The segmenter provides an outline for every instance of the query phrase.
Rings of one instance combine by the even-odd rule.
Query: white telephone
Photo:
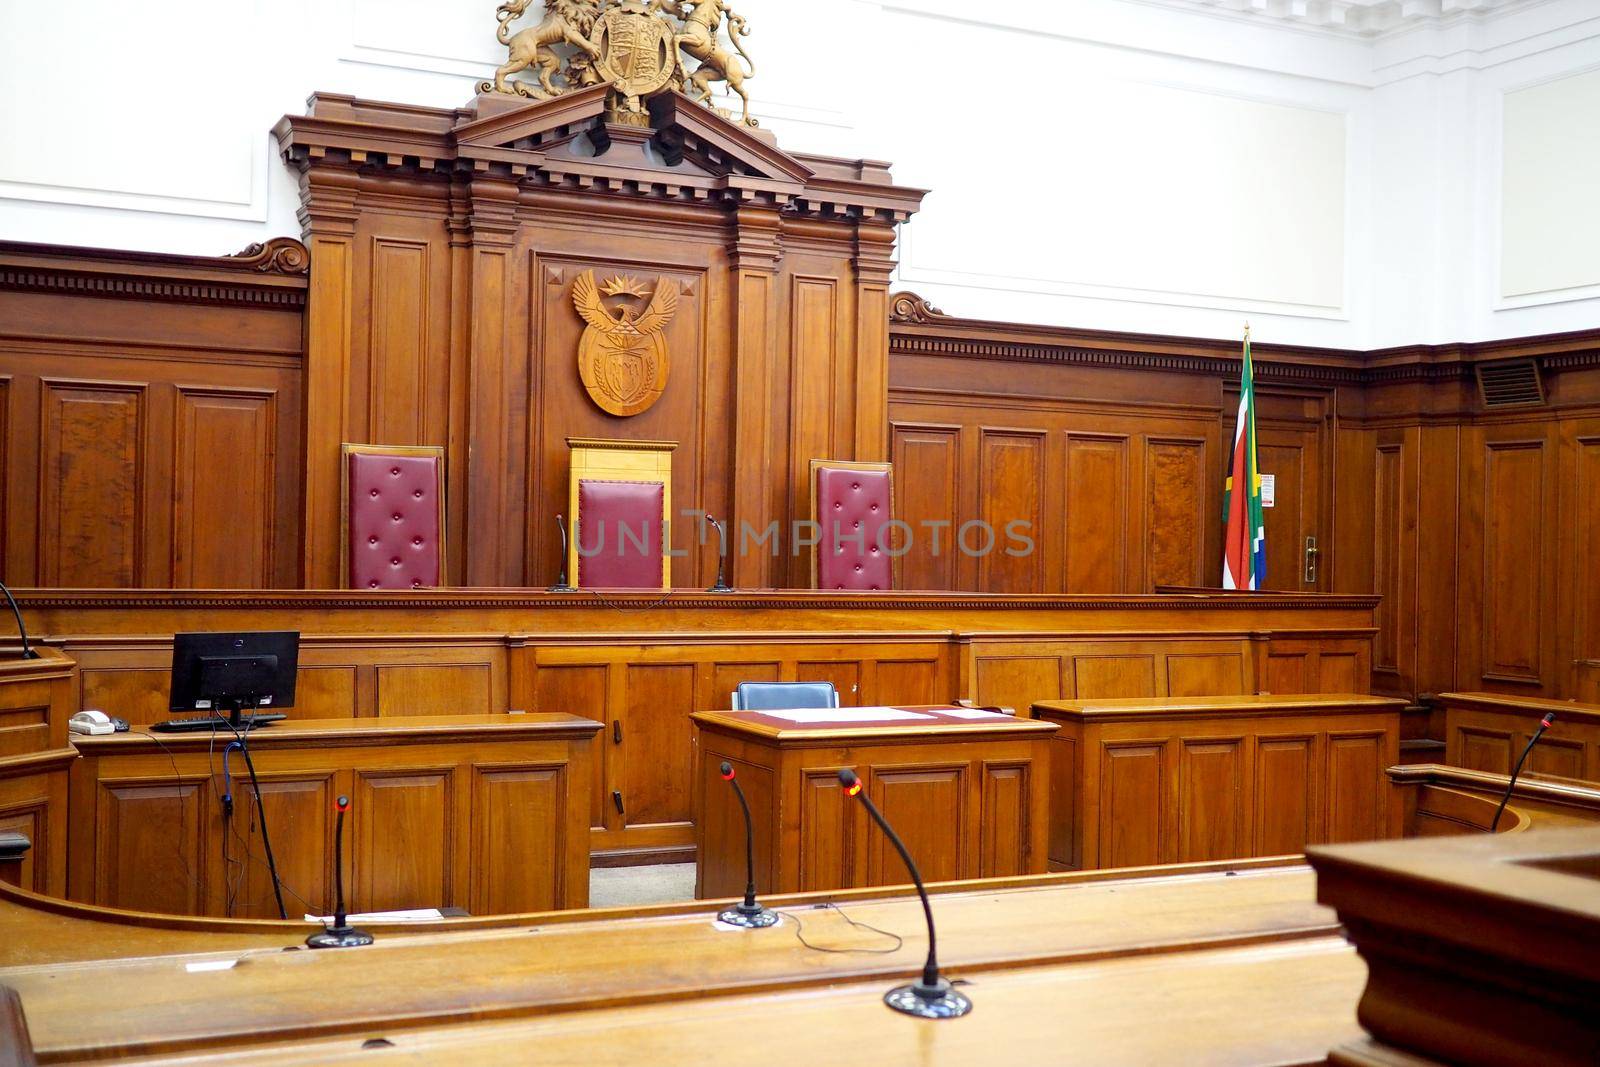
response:
[[[110,734],[115,731],[115,726],[105,713],[95,710],[86,710],[73,715],[69,720],[69,730],[74,733],[95,736]]]

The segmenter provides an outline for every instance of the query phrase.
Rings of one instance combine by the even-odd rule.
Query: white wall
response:
[[[756,113],[788,149],[893,160],[899,181],[933,190],[904,236],[900,282],[956,315],[1156,332],[1233,336],[1248,317],[1259,340],[1358,347],[1507,336],[1600,325],[1600,6],[1592,0],[1544,0],[1485,15],[1430,22],[1375,38],[1144,0],[1033,0],[977,7],[967,0],[739,0],[751,23]],[[0,90],[12,104],[0,135],[0,238],[219,254],[275,234],[298,234],[295,187],[270,143],[270,126],[315,89],[439,106],[462,105],[503,53],[493,39],[495,0],[164,0],[160,5],[94,0],[67,5],[0,0]]]

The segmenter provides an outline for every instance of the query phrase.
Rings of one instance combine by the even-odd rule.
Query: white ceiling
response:
[[[1192,10],[1205,10],[1258,21],[1271,21],[1323,30],[1337,34],[1372,37],[1418,25],[1479,18],[1491,13],[1538,3],[1543,0],[1142,0],[1157,5]]]

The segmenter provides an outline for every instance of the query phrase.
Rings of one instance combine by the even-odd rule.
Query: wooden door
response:
[[[1272,392],[1264,389],[1258,392],[1257,434],[1259,471],[1273,480],[1272,506],[1264,509],[1267,563],[1266,590],[1323,591],[1331,589],[1328,572],[1331,522],[1325,521],[1330,509],[1331,467],[1325,463],[1328,396]],[[1230,460],[1238,393],[1230,388],[1224,402],[1224,466]],[[1315,572],[1307,569],[1308,538],[1316,539]]]

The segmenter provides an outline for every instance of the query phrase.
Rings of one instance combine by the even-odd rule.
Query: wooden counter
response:
[[[1436,764],[1419,764],[1391,767],[1388,771],[1403,813],[1403,837],[1428,837],[1467,833],[1487,833],[1493,824],[1495,813],[1510,781],[1507,775]],[[1499,833],[1519,833],[1531,830],[1600,824],[1600,787],[1580,781],[1525,773],[1518,780],[1500,821]]]
[[[47,894],[66,893],[67,851],[67,769],[77,757],[69,742],[67,721],[75,711],[76,670],[72,659],[54,648],[38,648],[39,658],[24,660],[10,651],[0,658],[0,832],[22,833],[31,843],[17,868],[20,884]]]
[[[351,911],[457,906],[478,914],[587,906],[594,738],[600,724],[567,714],[285,721],[256,729],[247,739],[261,782],[270,838],[291,915],[331,911],[334,798],[343,793],[353,800],[346,827],[347,883]],[[225,730],[198,734],[129,733],[77,739],[81,758],[72,766],[69,893],[76,900],[123,908],[197,915],[276,916],[245,760],[236,751],[226,757],[234,801],[231,816],[225,809],[225,751],[235,735]]]
[[[1269,695],[1184,699],[1121,699],[1035,703],[1034,716],[1061,725],[1052,756],[1051,860],[1069,868],[1109,867],[1299,853],[1309,844],[1400,836],[1399,807],[1391,804],[1385,769],[1398,762],[1399,716],[1405,701],[1356,694],[1330,695]]]
[[[1600,782],[1600,706],[1539,698],[1507,696],[1485,693],[1444,693],[1435,698],[1435,706],[1444,716],[1447,764],[1507,775],[1543,716],[1553,710],[1558,718],[1530,754],[1524,771],[1569,778]]]
[[[595,849],[616,861],[693,858],[689,713],[728,705],[731,691],[741,680],[831,680],[847,704],[930,704],[962,698],[1025,709],[1033,700],[1255,692],[1264,689],[1366,688],[1376,597],[1261,593],[1248,599],[1202,594],[1089,596],[787,591],[550,594],[539,590],[461,589],[409,592],[297,591],[25,590],[18,595],[32,625],[81,663],[77,702],[142,724],[165,718],[172,633],[189,630],[299,629],[302,633],[297,717],[322,718],[497,713],[511,709],[578,714],[607,725],[597,756]]]
[[[694,714],[696,839],[699,858],[697,896],[739,895],[745,887],[745,826],[737,801],[718,769],[724,759],[732,764],[747,796],[755,829],[757,885],[765,893],[909,883],[904,864],[858,802],[845,797],[836,773],[845,767],[857,771],[868,793],[906,843],[926,881],[978,878],[1045,872],[1048,817],[1048,742],[1055,726],[1008,715],[941,706],[845,708],[823,712],[831,721],[809,725],[784,718],[785,712],[701,712]],[[896,714],[920,716],[915,720],[893,719]]]

